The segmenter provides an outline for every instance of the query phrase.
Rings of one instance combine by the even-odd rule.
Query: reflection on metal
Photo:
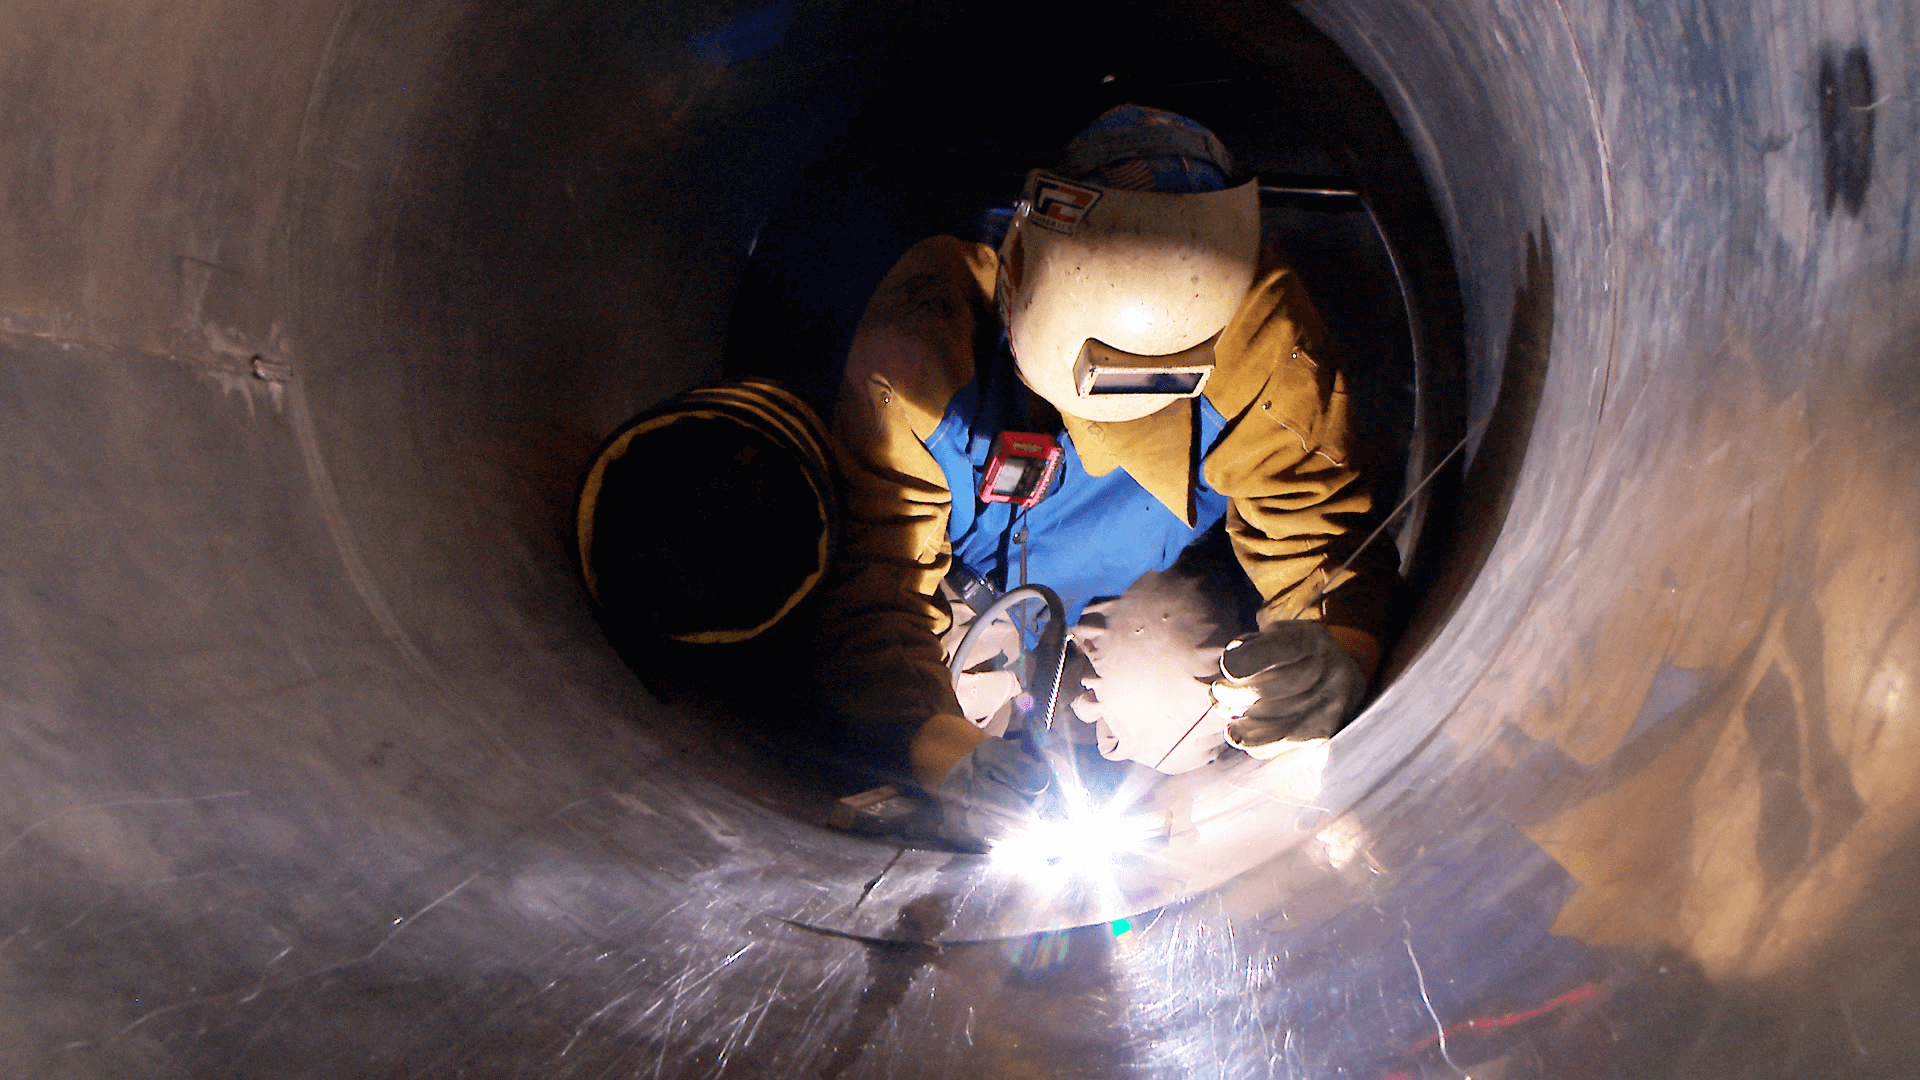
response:
[[[140,20],[77,19],[67,0],[21,0],[3,11],[0,310],[0,939],[6,1022],[0,1071],[25,1076],[794,1076],[1905,1077],[1920,1073],[1910,1006],[1920,982],[1912,925],[1920,828],[1920,491],[1912,99],[1920,43],[1901,3],[1422,5],[1315,0],[1299,5],[1381,89],[1371,100],[1290,6],[1175,6],[1165,28],[1112,19],[1076,43],[1103,66],[968,85],[967,108],[928,110],[928,94],[1000,47],[1007,20],[929,6],[870,21],[803,4],[741,49],[705,49],[754,16],[601,2],[285,5],[254,0],[156,5]],[[728,728],[709,694],[654,698],[608,650],[571,575],[563,541],[570,487],[601,434],[648,405],[715,376],[748,235],[806,162],[879,131],[920,181],[951,171],[914,133],[1005,149],[1008,116],[1067,131],[1102,73],[1129,89],[1143,42],[1174,41],[1234,81],[1213,102],[1344,148],[1385,224],[1412,214],[1389,174],[1417,157],[1463,282],[1466,414],[1492,420],[1421,540],[1452,545],[1392,687],[1318,758],[1203,770],[1172,782],[1186,816],[1120,870],[1029,883],[977,857],[890,846],[825,827],[836,777],[805,776],[797,707]],[[284,413],[232,392],[266,342],[289,395]],[[881,220],[892,173],[846,177],[853,220]],[[1428,250],[1398,248],[1409,281]]]

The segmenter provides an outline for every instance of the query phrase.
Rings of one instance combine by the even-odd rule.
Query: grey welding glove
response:
[[[1279,623],[1267,630],[1230,642],[1220,655],[1221,679],[1209,689],[1218,707],[1236,718],[1227,726],[1227,742],[1258,758],[1269,759],[1301,742],[1330,736],[1359,709],[1368,681],[1360,665],[1319,622],[1298,620]]]
[[[983,851],[989,841],[1006,837],[1036,818],[1035,801],[1048,789],[1052,773],[1041,760],[1016,741],[990,737],[981,742],[949,771],[937,790],[946,835],[956,843]]]

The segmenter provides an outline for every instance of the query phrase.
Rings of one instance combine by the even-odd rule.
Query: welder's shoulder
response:
[[[1236,417],[1257,402],[1309,423],[1329,406],[1338,387],[1336,366],[1322,322],[1296,272],[1271,250],[1265,250],[1251,289],[1222,334],[1216,348],[1216,369],[1204,393],[1224,417]]]
[[[869,302],[855,336],[842,387],[843,402],[849,394],[881,414],[891,406],[905,409],[910,426],[923,438],[928,436],[954,393],[973,378],[976,330],[992,317],[991,305],[997,262],[992,249],[948,236],[936,236],[916,243],[887,274]]]
[[[908,250],[887,274],[869,302],[862,320],[862,329],[879,326],[926,327],[965,323],[970,334],[974,321],[987,312],[992,299],[997,269],[996,254],[988,247],[944,235],[922,239]]]

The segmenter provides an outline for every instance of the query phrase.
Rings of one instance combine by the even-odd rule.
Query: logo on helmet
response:
[[[1031,220],[1041,227],[1071,236],[1076,232],[1085,216],[1101,198],[1099,190],[1047,176],[1036,176],[1034,180],[1035,189],[1032,201]]]

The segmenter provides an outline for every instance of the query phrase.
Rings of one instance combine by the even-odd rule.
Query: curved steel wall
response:
[[[563,532],[573,477],[599,435],[644,405],[717,371],[729,300],[761,209],[889,71],[872,43],[963,32],[958,16],[911,10],[520,5],[26,0],[0,17],[0,720],[1,1069],[18,1076],[1111,1076],[1907,1076],[1917,1067],[1913,912],[1920,501],[1912,257],[1916,24],[1904,4],[1307,4],[1303,8],[1382,89],[1424,165],[1461,273],[1475,422],[1492,419],[1462,488],[1467,529],[1507,513],[1491,549],[1420,632],[1401,676],[1319,767],[1196,792],[1199,896],[1126,923],[1065,932],[1044,903],[961,860],[909,857],[798,821],[809,794],[646,695],[601,643],[565,564]],[[1262,4],[1214,4],[1179,16],[1226,47],[1259,48]],[[1076,916],[1139,914],[1125,896],[1070,904]]]

